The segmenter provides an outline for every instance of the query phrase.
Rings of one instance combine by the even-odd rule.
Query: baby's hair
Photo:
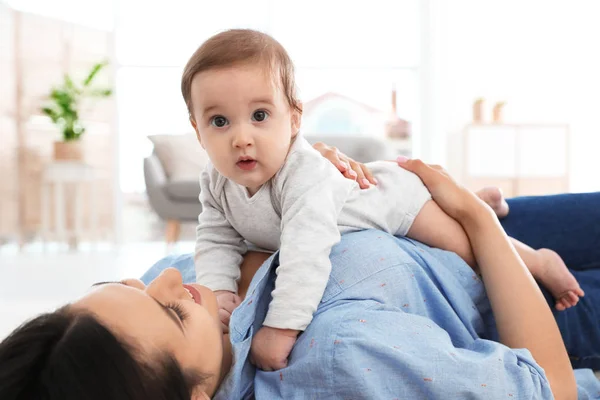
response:
[[[234,29],[219,33],[211,37],[200,46],[191,57],[186,65],[182,76],[181,89],[190,117],[193,118],[193,108],[191,96],[191,84],[195,75],[208,70],[247,64],[249,63],[262,65],[266,68],[265,72],[274,77],[276,84],[280,84],[280,88],[292,109],[300,113],[302,112],[300,102],[297,96],[295,80],[294,66],[287,52],[280,43],[270,36],[264,33],[248,29]]]

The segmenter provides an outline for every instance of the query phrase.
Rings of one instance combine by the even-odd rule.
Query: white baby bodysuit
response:
[[[276,283],[264,325],[284,329],[304,330],[311,320],[326,287],[331,269],[329,257],[331,248],[340,241],[340,234],[356,230],[377,229],[399,236],[406,235],[416,216],[431,196],[419,178],[391,162],[376,162],[368,164],[379,184],[363,190],[353,181],[347,179],[303,138],[299,135],[292,145],[284,165],[272,180],[263,185],[253,196],[249,196],[246,188],[224,177],[209,163],[200,178],[202,211],[199,217],[195,255],[195,263],[197,282],[212,289],[236,292],[242,258],[247,250],[246,241],[265,249],[273,251],[280,249]]]

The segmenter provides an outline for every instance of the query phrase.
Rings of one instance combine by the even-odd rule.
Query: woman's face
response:
[[[139,280],[131,279],[116,283],[99,284],[93,287],[91,292],[72,305],[74,309],[84,309],[91,312],[116,335],[128,342],[138,346],[143,355],[147,355],[152,361],[152,355],[161,351],[166,351],[173,355],[183,369],[197,372],[210,376],[203,390],[211,396],[218,385],[223,353],[221,331],[216,298],[210,289],[199,285],[183,285],[180,272],[173,268],[165,269],[153,282],[146,286]]]

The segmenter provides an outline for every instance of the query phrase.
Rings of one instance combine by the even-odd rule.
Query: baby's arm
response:
[[[474,268],[476,264],[469,240],[461,225],[455,220],[449,216],[432,200],[428,200],[417,215],[410,228],[406,236],[410,238],[426,244],[429,246],[451,251],[456,253],[472,267]]]
[[[311,320],[320,302],[329,279],[331,268],[329,257],[332,247],[341,240],[337,221],[339,213],[353,183],[345,179],[329,163],[317,154],[300,152],[290,154],[284,167],[273,182],[274,199],[281,207],[282,231],[279,258],[280,266],[276,269],[277,277],[268,312],[261,328],[252,339],[251,360],[262,370],[274,370],[287,366],[287,359],[299,332],[304,330]]]
[[[320,173],[300,173],[302,166],[290,166],[288,175],[284,179],[280,193],[281,215],[281,241],[276,283],[272,294],[273,298],[264,322],[266,326],[282,329],[304,330],[309,323],[321,299],[329,278],[331,267],[329,256],[333,246],[339,242],[341,237],[337,222],[343,196],[336,189],[333,181],[346,181],[336,170]],[[303,169],[307,172],[316,168],[312,165]],[[328,175],[336,174],[335,179],[328,179]],[[311,177],[319,176],[318,180]]]
[[[229,317],[235,305],[239,303],[236,295],[242,257],[247,249],[242,237],[231,225],[225,215],[219,201],[219,196],[215,194],[215,182],[220,177],[210,165],[201,175],[200,184],[201,188],[200,199],[202,210],[199,219],[195,251],[195,259],[196,281],[216,292],[221,310],[219,311],[225,330]]]

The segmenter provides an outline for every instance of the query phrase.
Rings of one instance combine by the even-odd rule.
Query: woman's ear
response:
[[[192,116],[190,116],[189,120],[193,128],[196,133],[197,138],[202,147],[204,148],[204,146],[202,142],[201,137],[198,130],[196,121],[194,120]]]
[[[303,108],[303,104],[298,102],[298,106],[299,110],[298,110],[294,108],[292,111],[291,121],[292,125],[291,127],[292,131],[292,137],[296,137],[300,130],[301,126],[302,112]]]

